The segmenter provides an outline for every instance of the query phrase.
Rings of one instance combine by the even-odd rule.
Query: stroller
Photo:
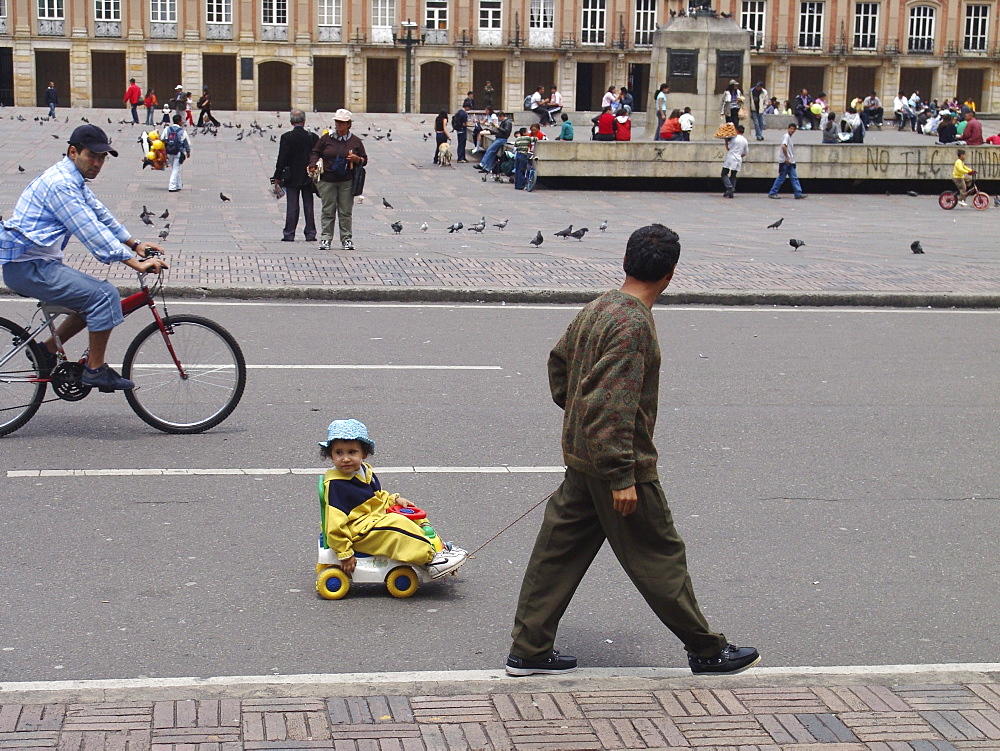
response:
[[[488,173],[484,173],[481,180],[485,183],[491,175],[495,182],[501,182],[506,178],[509,183],[514,183],[515,159],[515,155],[516,151],[513,144],[507,142],[501,150],[492,168]]]

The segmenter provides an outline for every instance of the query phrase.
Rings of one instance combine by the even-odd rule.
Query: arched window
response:
[[[908,32],[908,52],[915,53],[934,53],[934,43],[936,8],[925,5],[915,5],[910,8]]]

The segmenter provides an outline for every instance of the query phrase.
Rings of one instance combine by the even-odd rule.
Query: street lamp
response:
[[[411,113],[411,91],[413,47],[423,43],[423,36],[413,38],[413,30],[418,28],[418,24],[408,19],[400,24],[406,32],[406,36],[403,38],[393,35],[393,41],[394,45],[402,44],[406,46],[405,92],[405,113]]]

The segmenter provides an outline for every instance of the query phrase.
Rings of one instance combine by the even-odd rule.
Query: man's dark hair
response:
[[[745,128],[746,127],[741,124],[736,126],[736,131],[737,129],[738,133],[742,134],[745,132]]]
[[[661,224],[656,223],[636,229],[631,235],[627,243],[623,267],[626,274],[641,281],[650,282],[659,281],[672,272],[678,261],[680,253],[679,237],[674,231]]]
[[[173,114],[173,123],[178,125],[182,124],[183,120],[183,116],[179,114],[175,114],[174,116]]]

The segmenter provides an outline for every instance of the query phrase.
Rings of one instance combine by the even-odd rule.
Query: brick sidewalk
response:
[[[0,132],[6,147],[0,154],[0,213],[9,217],[14,201],[28,181],[57,160],[70,131],[85,116],[106,128],[121,151],[92,185],[97,195],[137,236],[155,238],[166,221],[155,218],[155,227],[146,229],[136,218],[144,204],[157,214],[169,207],[170,235],[165,244],[172,262],[171,285],[224,293],[228,288],[279,294],[285,289],[329,295],[341,289],[370,294],[401,289],[423,299],[446,299],[464,290],[503,290],[514,300],[519,292],[541,291],[591,293],[614,285],[621,280],[620,261],[629,232],[643,224],[658,220],[679,231],[684,251],[671,293],[711,301],[714,293],[754,302],[759,295],[791,295],[785,302],[802,302],[827,293],[865,302],[910,298],[908,304],[926,304],[920,296],[935,296],[934,304],[949,304],[952,298],[968,297],[1000,306],[1000,260],[993,239],[1000,231],[1000,210],[939,210],[934,194],[948,185],[926,182],[894,187],[895,195],[812,195],[809,201],[768,201],[762,191],[747,184],[733,202],[716,193],[538,189],[535,193],[514,192],[511,185],[481,181],[469,164],[442,169],[429,165],[434,139],[424,140],[431,118],[423,115],[358,115],[354,132],[372,131],[365,142],[370,158],[366,201],[354,208],[354,253],[322,252],[299,236],[297,243],[280,243],[284,205],[267,194],[278,145],[269,139],[287,127],[287,120],[272,113],[223,113],[221,120],[246,128],[256,118],[269,136],[248,136],[236,144],[237,127],[220,129],[218,136],[196,134],[192,159],[183,167],[184,190],[171,195],[166,192],[167,174],[141,170],[139,148],[133,142],[141,129],[118,125],[122,111],[60,110],[57,123],[35,123],[36,109],[7,109],[0,119]],[[67,251],[71,263],[103,276],[107,271],[74,240]],[[871,133],[871,143],[925,142],[917,135],[889,131]],[[583,241],[555,238],[552,233],[569,225],[591,227]],[[488,231],[447,233],[446,227],[457,220],[468,226],[485,216]],[[927,254],[913,256],[908,246],[919,238]],[[391,140],[375,140],[375,127],[393,131]],[[541,229],[546,241],[537,249],[527,243]],[[324,125],[326,116],[310,113],[306,125]],[[798,253],[787,245],[793,236],[807,243]],[[111,278],[128,284],[132,277],[116,268]],[[784,217],[781,230],[766,230],[766,224]],[[405,227],[399,236],[388,225],[398,219]],[[511,221],[504,231],[491,226],[505,218]],[[924,196],[905,196],[906,188],[920,189]],[[603,219],[610,223],[607,233],[596,229]],[[803,143],[819,134],[802,133]],[[221,203],[220,190],[233,199]],[[383,196],[396,208],[383,208]],[[779,136],[768,130],[768,142]]]
[[[488,692],[458,696],[376,695],[282,697],[275,697],[131,701],[94,703],[0,704],[0,748],[74,751],[224,751],[322,748],[349,751],[500,749],[700,749],[704,751],[758,751],[788,749],[807,751],[940,751],[960,749],[1000,749],[1000,684],[956,682],[894,685],[863,681],[855,683],[814,680],[814,685],[773,686],[765,678],[758,687],[744,678],[737,687],[725,688],[725,679],[707,680],[695,689],[680,681],[649,690],[597,690],[599,681],[587,681],[584,690],[548,691],[513,691],[522,682],[499,678]]]

